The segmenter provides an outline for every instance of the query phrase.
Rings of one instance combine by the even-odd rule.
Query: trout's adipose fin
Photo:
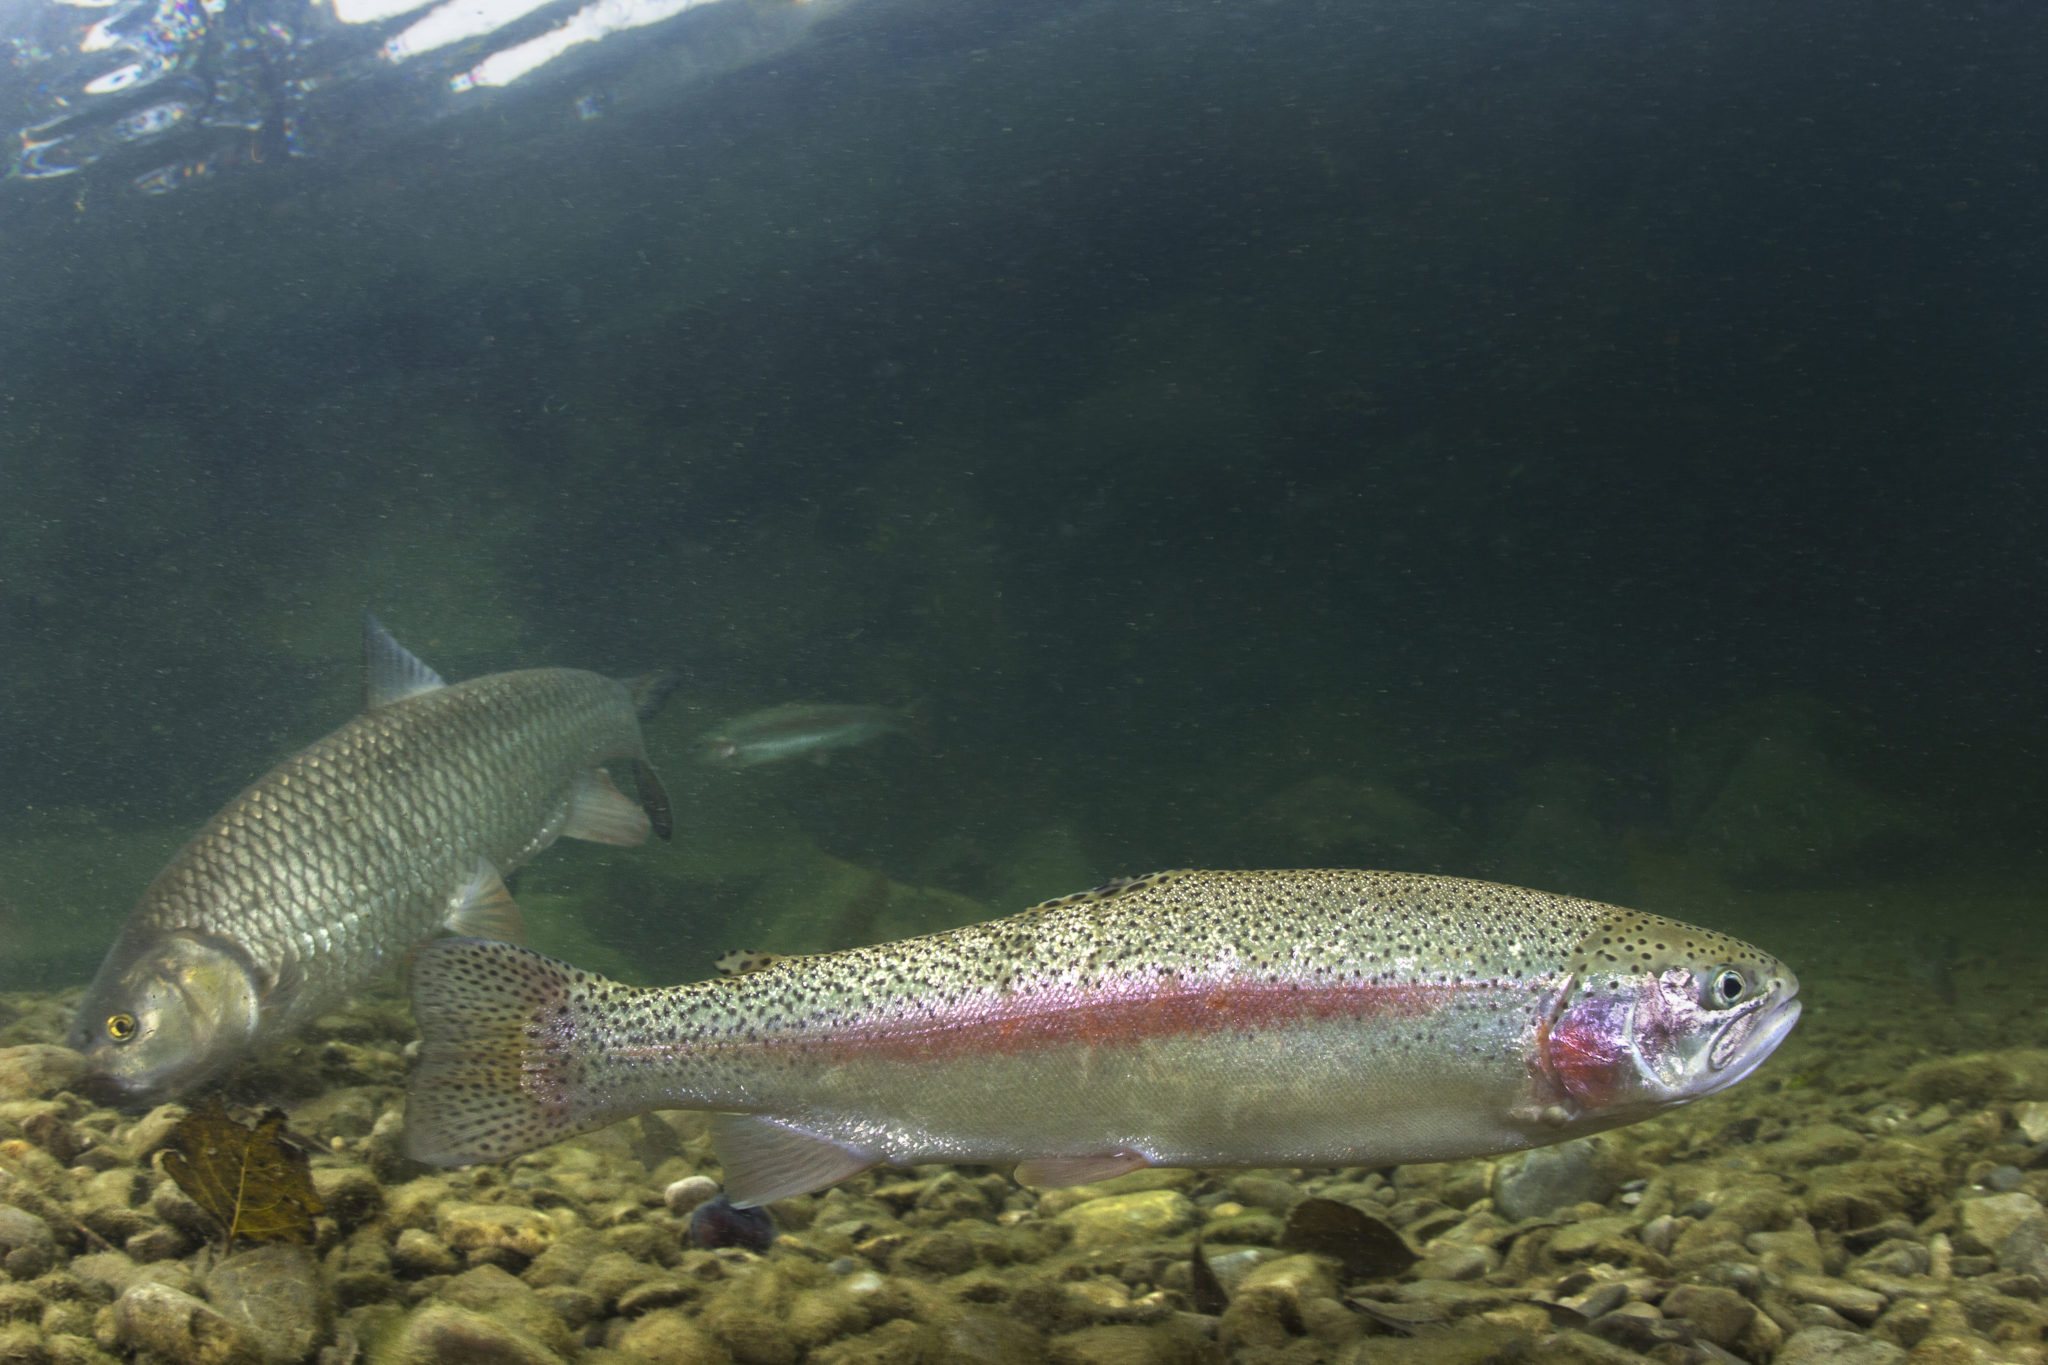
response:
[[[724,977],[735,977],[763,970],[785,959],[785,955],[763,952],[756,950],[733,950],[721,955],[714,963],[716,970]]]

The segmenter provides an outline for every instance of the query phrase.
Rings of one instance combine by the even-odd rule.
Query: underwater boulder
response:
[[[1600,773],[1588,765],[1552,762],[1533,769],[1523,777],[1520,791],[1508,808],[1505,831],[1486,862],[1487,875],[1495,880],[1620,904],[1631,903],[1636,897],[1626,848],[1608,832],[1594,811]]]
[[[978,901],[938,888],[912,886],[805,845],[752,890],[733,922],[750,926],[742,940],[721,945],[728,949],[755,949],[772,953],[813,952],[896,940],[988,919],[992,912]]]
[[[1457,866],[1467,850],[1467,839],[1453,823],[1387,784],[1320,774],[1280,791],[1260,805],[1254,820],[1265,829],[1262,844],[1274,850],[1274,861],[1282,865],[1384,867],[1421,871]]]
[[[1688,855],[1730,885],[1752,890],[1838,885],[1844,874],[1900,873],[1937,867],[1953,846],[1954,831],[1934,811],[1907,797],[1882,790],[1850,770],[1840,756],[1870,747],[1846,720],[1811,699],[1781,695],[1747,706],[1684,737],[1673,754],[1670,805]]]

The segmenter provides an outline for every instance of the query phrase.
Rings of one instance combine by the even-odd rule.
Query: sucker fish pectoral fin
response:
[[[364,663],[365,710],[375,710],[411,696],[445,687],[446,683],[436,672],[400,645],[372,614],[365,612],[363,645]]]
[[[618,790],[604,770],[599,768],[586,771],[571,786],[566,817],[560,831],[566,837],[619,846],[633,846],[644,842],[650,830],[649,814]]]
[[[273,977],[262,996],[262,1009],[267,1013],[278,1014],[286,1011],[304,985],[305,979],[303,968],[296,952],[286,952],[279,960]]]
[[[1142,1154],[1125,1151],[1091,1156],[1029,1159],[1014,1167],[1013,1177],[1019,1184],[1035,1188],[1055,1188],[1099,1182],[1145,1168],[1151,1164]]]
[[[735,1207],[751,1207],[825,1188],[877,1164],[881,1158],[765,1116],[720,1114],[713,1119],[710,1131],[713,1147],[723,1167],[725,1193]]]
[[[523,918],[516,903],[497,872],[488,860],[479,859],[476,870],[451,899],[450,910],[444,922],[452,933],[466,937],[493,939],[518,944],[524,940]]]

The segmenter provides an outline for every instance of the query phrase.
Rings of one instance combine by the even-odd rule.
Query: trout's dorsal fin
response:
[[[720,1114],[711,1119],[710,1131],[713,1147],[723,1168],[725,1194],[735,1207],[751,1207],[828,1187],[878,1163],[879,1157],[767,1116]]]
[[[471,876],[451,897],[449,912],[444,922],[449,931],[459,936],[495,939],[517,944],[524,941],[523,920],[519,908],[494,867],[487,859],[479,859]]]
[[[763,970],[783,960],[784,955],[762,952],[754,950],[734,950],[721,955],[714,963],[715,968],[724,976],[731,977],[743,975]]]
[[[372,614],[366,612],[364,620],[364,666],[365,710],[374,710],[411,696],[447,686],[441,676],[400,645]]]

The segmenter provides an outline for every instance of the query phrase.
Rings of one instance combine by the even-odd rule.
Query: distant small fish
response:
[[[639,725],[666,697],[673,677],[653,674],[632,684],[577,669],[535,669],[491,674],[451,686],[366,617],[366,709],[351,722],[288,758],[229,802],[156,876],[107,956],[73,1020],[66,1042],[89,1058],[91,1087],[128,1102],[152,1102],[188,1092],[252,1051],[332,1008],[426,938],[445,930],[507,939],[519,935],[520,913],[500,877],[562,836],[625,846],[671,830],[669,801],[643,754]],[[616,758],[634,761],[639,804],[615,788],[601,765]]]
[[[1720,933],[1612,906],[1458,878],[1350,871],[1176,872],[1114,883],[1000,920],[868,948],[790,957],[699,984],[640,991],[506,944],[456,939],[425,944],[414,958],[410,986],[423,1041],[404,1120],[407,1154],[441,1166],[501,1159],[653,1109],[708,1109],[728,1197],[741,1208],[824,1187],[875,1164],[1016,1162],[1023,1184],[1068,1185],[1151,1166],[1374,1166],[1502,1154],[1638,1121],[1737,1083],[1771,1054],[1799,1016],[1798,978],[1778,960]]]
[[[822,763],[830,751],[863,745],[892,734],[919,739],[923,726],[914,710],[865,705],[801,703],[774,707],[724,722],[706,733],[699,742],[700,758],[714,766],[741,769],[803,756]]]

